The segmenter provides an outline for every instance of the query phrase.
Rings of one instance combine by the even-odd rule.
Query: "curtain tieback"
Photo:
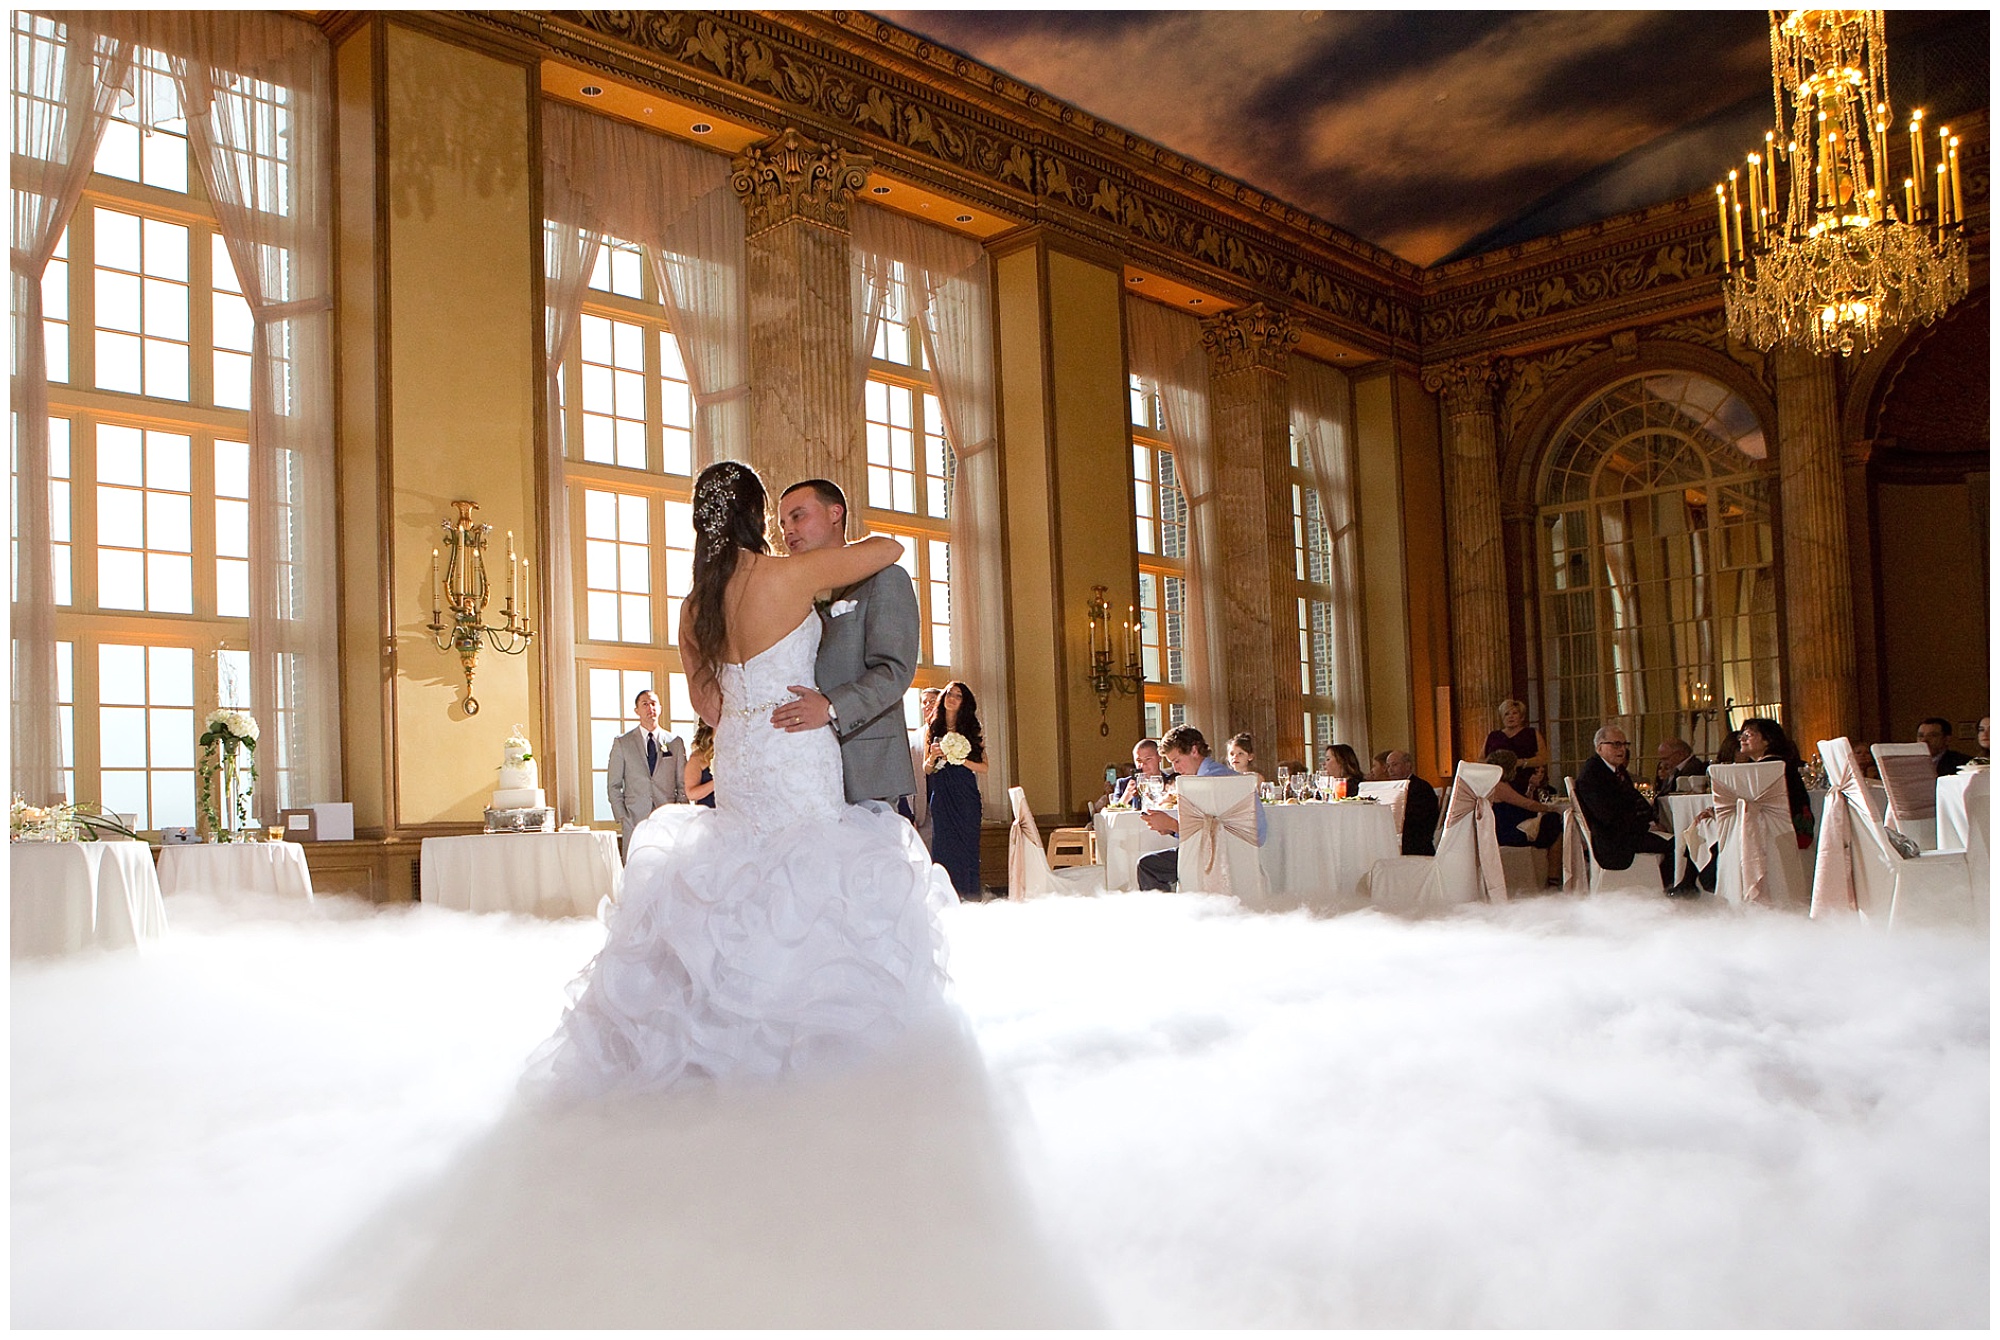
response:
[[[330,295],[324,295],[314,298],[302,299],[283,303],[251,304],[253,318],[261,322],[273,322],[333,311],[333,301]]]
[[[746,382],[716,392],[694,392],[693,397],[694,406],[697,410],[746,398],[750,393],[750,387]]]
[[[989,436],[967,447],[959,447],[954,443],[954,450],[959,461],[963,462],[982,454],[996,446],[998,441],[996,437]]]

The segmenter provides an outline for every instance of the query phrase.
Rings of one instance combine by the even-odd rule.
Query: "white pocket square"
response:
[[[839,617],[852,611],[857,608],[857,602],[852,599],[844,599],[832,602],[828,607],[827,611],[828,617]]]

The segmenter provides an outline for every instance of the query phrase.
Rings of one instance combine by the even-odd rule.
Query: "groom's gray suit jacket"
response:
[[[841,746],[846,798],[851,804],[870,799],[890,801],[917,790],[903,708],[904,696],[912,683],[919,655],[919,609],[912,581],[903,567],[893,564],[862,582],[841,591],[822,613],[822,636],[815,667],[816,686],[827,696],[838,716],[832,725]],[[831,611],[850,600],[854,606],[837,615]]]

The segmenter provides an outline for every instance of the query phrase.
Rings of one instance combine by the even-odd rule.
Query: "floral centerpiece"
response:
[[[254,754],[260,726],[250,713],[226,708],[210,712],[198,742],[205,750],[200,766],[201,812],[215,841],[236,841],[239,833],[251,828],[250,809],[256,774]],[[219,810],[216,795],[218,777],[220,781],[221,799]]]
[[[970,756],[971,748],[969,740],[963,734],[954,731],[945,733],[939,740],[939,756],[933,766],[933,772],[947,765],[964,765]]]
[[[10,815],[10,839],[16,841],[64,842],[96,840],[101,833],[112,833],[122,837],[137,840],[137,835],[114,815],[91,802],[72,803],[64,802],[38,807],[28,805],[17,794],[12,800]]]

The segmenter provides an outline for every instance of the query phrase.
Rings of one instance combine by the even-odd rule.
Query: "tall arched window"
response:
[[[1622,380],[1584,404],[1558,433],[1540,479],[1539,538],[1547,727],[1556,759],[1566,772],[1589,756],[1593,731],[1607,719],[1619,719],[1637,745],[1635,771],[1664,737],[1684,737],[1705,755],[1719,744],[1725,714],[1782,716],[1772,531],[1765,478],[1758,467],[1767,450],[1757,414],[1740,398],[1707,377],[1684,372],[1658,372]]]

